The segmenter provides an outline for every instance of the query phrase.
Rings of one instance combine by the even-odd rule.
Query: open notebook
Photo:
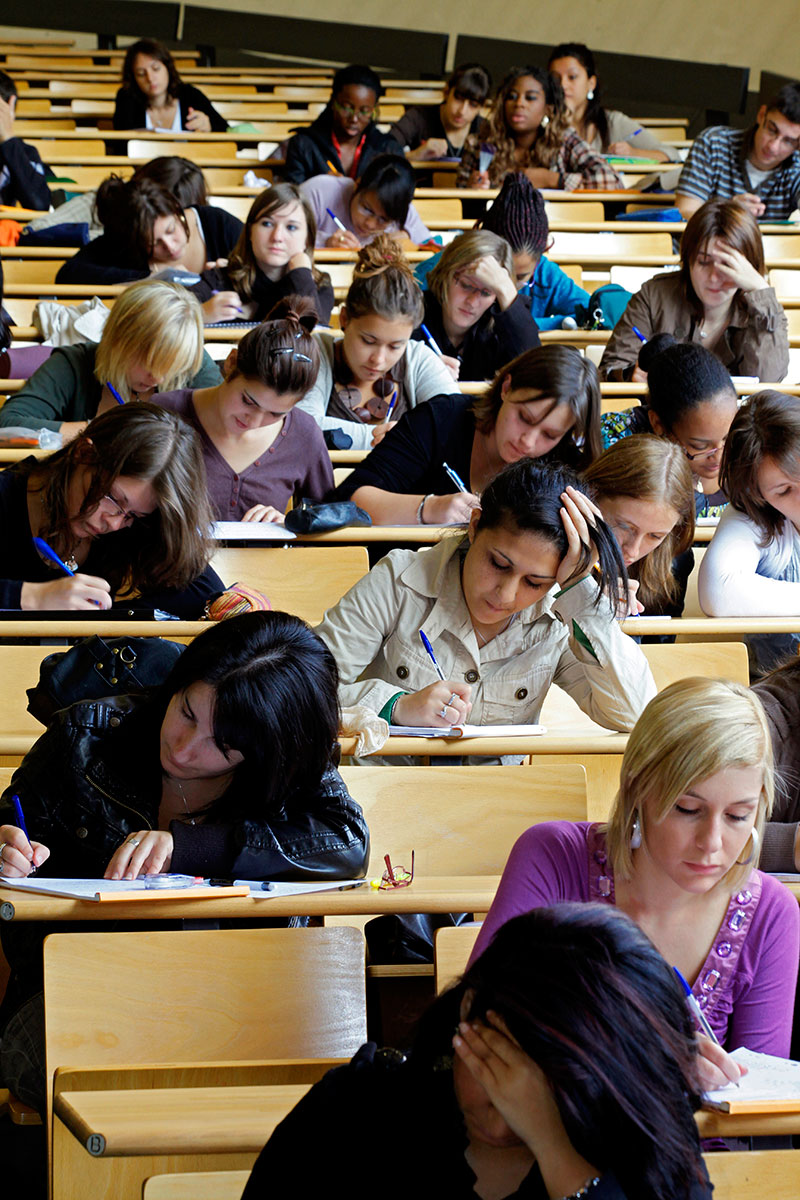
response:
[[[739,1048],[730,1055],[739,1064],[748,1068],[748,1074],[740,1079],[738,1089],[732,1085],[709,1092],[704,1097],[703,1106],[725,1112],[746,1114],[792,1112],[800,1112],[800,1062]]]

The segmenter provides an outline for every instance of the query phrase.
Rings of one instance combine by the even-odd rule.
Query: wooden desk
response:
[[[275,1127],[309,1090],[310,1084],[180,1088],[165,1088],[153,1090],[83,1091],[61,1093],[55,1100],[55,1116],[70,1130],[81,1147],[92,1156],[190,1155],[259,1153]]]
[[[263,900],[241,897],[195,900],[188,898],[176,900],[110,902],[104,903],[27,893],[11,888],[0,887],[0,921],[116,921],[123,920],[174,921],[178,920],[213,921],[224,919],[250,920],[297,915],[322,916],[345,916],[411,912],[487,912],[499,883],[499,876],[417,876],[408,888],[377,890],[365,883],[362,887]]]
[[[627,618],[621,625],[624,632],[633,636],[672,634],[702,635],[708,637],[730,634],[740,638],[747,634],[800,632],[800,615],[791,617],[698,617],[673,619],[654,617],[649,619],[636,617]]]

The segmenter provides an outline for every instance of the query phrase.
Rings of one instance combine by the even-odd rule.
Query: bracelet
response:
[[[420,525],[424,524],[423,514],[424,506],[427,500],[433,497],[433,492],[423,497],[416,511],[415,518],[416,524]]]
[[[590,1193],[601,1182],[601,1176],[597,1175],[574,1192],[564,1196],[561,1200],[579,1200]]]

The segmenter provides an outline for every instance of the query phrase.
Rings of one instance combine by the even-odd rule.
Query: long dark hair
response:
[[[602,1173],[613,1171],[625,1195],[640,1200],[686,1197],[706,1181],[693,1111],[701,1104],[695,1070],[696,1046],[688,1009],[674,974],[646,935],[627,916],[609,905],[580,903],[535,909],[504,924],[480,957],[469,965],[461,981],[436,1001],[421,1023],[411,1062],[427,1070],[441,1056],[465,1006],[464,1020],[488,1023],[489,1010],[502,1017],[515,1039],[546,1075],[570,1141],[577,1152]]]
[[[234,787],[204,810],[212,816],[218,808],[228,821],[233,816],[253,813],[255,796],[258,809],[269,815],[280,812],[289,793],[300,792],[306,808],[325,771],[333,764],[339,723],[337,663],[327,646],[299,617],[282,612],[269,611],[245,614],[217,623],[195,639],[176,662],[161,689],[159,700],[165,711],[171,697],[200,681],[214,688],[213,736],[220,751],[237,750],[245,757],[235,770]]]
[[[559,44],[551,53],[548,62],[548,70],[550,70],[553,62],[561,58],[572,57],[583,67],[589,77],[594,76],[596,80],[592,100],[587,99],[583,125],[586,130],[590,124],[594,126],[600,138],[602,152],[607,151],[609,143],[609,130],[606,110],[601,101],[601,86],[592,51],[584,43],[571,42]]]
[[[182,205],[175,195],[150,178],[133,178],[125,183],[119,176],[112,175],[99,186],[96,201],[97,216],[105,231],[114,241],[114,247],[119,259],[117,265],[148,271],[153,249],[153,230],[156,219],[163,216],[172,216],[182,225],[188,239],[190,232],[188,222]]]
[[[134,43],[128,47],[123,63],[122,76],[123,86],[136,91],[140,91],[134,75],[134,63],[137,56],[143,54],[160,62],[168,69],[168,95],[173,99],[177,98],[178,90],[181,85],[181,80],[173,58],[168,48],[161,42],[155,39],[144,38]]]
[[[255,198],[247,216],[245,224],[229,257],[228,273],[239,295],[246,300],[251,300],[259,268],[253,251],[251,238],[253,226],[259,221],[277,211],[294,203],[298,204],[302,210],[306,221],[307,231],[305,250],[312,262],[312,276],[318,289],[330,284],[330,276],[319,271],[313,264],[314,250],[316,238],[316,221],[313,210],[305,195],[295,183],[279,182],[265,189]]]
[[[79,435],[60,450],[26,469],[34,488],[43,494],[44,521],[41,536],[62,551],[70,551],[70,520],[94,510],[120,475],[150,482],[159,503],[155,512],[126,528],[107,533],[97,543],[102,572],[114,592],[122,588],[144,592],[162,588],[184,588],[200,574],[209,561],[211,549],[208,533],[212,518],[207,496],[205,468],[200,440],[196,432],[171,411],[145,402],[116,407],[93,419]],[[91,471],[90,483],[79,514],[69,512],[69,488],[75,472],[85,467]]]
[[[535,459],[524,458],[500,471],[482,494],[480,514],[474,533],[504,527],[515,531],[534,533],[555,547],[561,559],[566,555],[569,545],[561,516],[563,506],[562,495],[570,486],[587,495],[592,495],[589,489],[571,470],[552,464],[543,464]],[[624,560],[613,532],[603,519],[598,516],[591,534],[598,560],[596,570],[599,586],[594,602],[597,606],[604,596],[616,596],[620,586],[627,588],[627,573]],[[587,544],[583,549],[581,561],[576,569],[576,575],[584,572],[589,565],[594,550]]]
[[[511,389],[538,390],[543,399],[552,399],[554,407],[563,404],[570,408],[575,417],[575,425],[549,454],[549,458],[582,468],[595,459],[603,450],[600,428],[600,389],[596,366],[575,348],[548,344],[527,351],[500,369],[486,391],[475,399],[473,406],[476,427],[480,433],[491,433],[503,402],[502,387],[505,378],[509,377]]]
[[[800,478],[800,398],[769,389],[765,389],[750,396],[738,410],[731,425],[722,455],[719,480],[734,509],[745,514],[758,528],[761,534],[760,546],[765,547],[782,532],[788,519],[762,497],[758,483],[758,472],[765,460],[770,459],[792,479]]]

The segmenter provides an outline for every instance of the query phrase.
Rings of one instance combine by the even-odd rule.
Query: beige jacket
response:
[[[436,674],[418,635],[423,627],[446,679],[465,680],[472,685],[471,724],[536,723],[547,690],[554,681],[565,690],[595,722],[616,730],[629,731],[656,689],[642,650],[621,631],[606,600],[593,608],[597,587],[590,578],[558,595],[556,589],[517,615],[507,629],[480,650],[461,589],[461,540],[450,536],[428,551],[394,550],[371,569],[323,619],[316,631],[326,642],[337,660],[341,678],[340,697],[342,706],[362,704],[379,712],[394,695],[419,691],[436,681]]]

